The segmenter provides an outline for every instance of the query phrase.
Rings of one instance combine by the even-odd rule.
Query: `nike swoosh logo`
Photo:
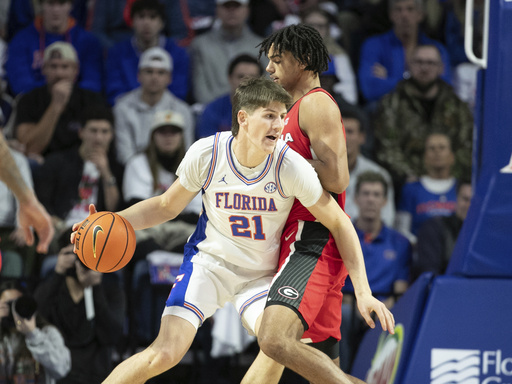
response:
[[[93,232],[93,257],[96,258],[96,247],[97,237],[99,232],[104,232],[102,227],[99,225],[98,225],[94,227]]]
[[[293,232],[287,236],[285,236],[284,240],[287,241],[288,241],[288,239],[296,233]]]

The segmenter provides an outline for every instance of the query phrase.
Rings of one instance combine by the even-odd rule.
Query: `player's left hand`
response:
[[[394,335],[395,322],[393,314],[389,310],[384,303],[374,297],[370,294],[365,294],[357,297],[357,305],[360,312],[362,316],[366,322],[372,329],[375,328],[375,323],[371,316],[371,312],[375,312],[381,324],[383,330],[388,332]]]

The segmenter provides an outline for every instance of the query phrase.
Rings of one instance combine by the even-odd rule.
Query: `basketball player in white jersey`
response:
[[[233,133],[224,132],[196,142],[188,151],[177,172],[179,177],[164,194],[142,201],[119,213],[129,221],[136,230],[153,226],[174,218],[184,209],[197,193],[202,192],[203,210],[196,230],[187,243],[183,263],[164,310],[159,335],[149,347],[118,365],[104,383],[142,383],[176,365],[188,350],[200,325],[218,309],[230,301],[239,312],[244,327],[252,334],[257,334],[269,284],[276,270],[279,252],[280,235],[295,197],[299,199],[333,234],[344,255],[349,255],[360,270],[364,272],[364,262],[357,236],[349,219],[329,194],[324,191],[315,172],[308,162],[278,139],[282,133],[284,118],[291,99],[281,86],[266,79],[250,79],[238,88],[233,99]],[[392,315],[376,300],[375,310],[381,321],[390,328],[394,326]]]

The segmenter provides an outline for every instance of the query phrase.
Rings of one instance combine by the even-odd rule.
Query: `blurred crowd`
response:
[[[361,241],[371,290],[390,307],[424,271],[443,274],[471,201],[471,168],[473,121],[478,67],[468,61],[464,49],[465,0],[0,0],[0,125],[23,177],[52,217],[56,235],[47,256],[26,245],[16,221],[17,200],[0,181],[0,247],[2,266],[0,277],[0,384],[18,377],[45,383],[100,383],[119,359],[148,344],[156,335],[163,305],[180,262],[185,242],[194,229],[202,204],[198,198],[174,221],[137,233],[137,248],[132,262],[120,272],[105,274],[87,270],[77,260],[69,243],[70,225],[87,218],[89,204],[95,204],[98,210],[116,211],[166,190],[176,178],[175,172],[188,147],[197,140],[231,128],[231,97],[243,78],[266,75],[267,58],[259,55],[259,44],[269,33],[292,23],[305,23],[320,31],[331,57],[328,70],[320,75],[321,85],[335,97],[343,116],[351,181],[347,190],[346,211],[351,217]],[[344,299],[341,354],[342,368],[349,370],[364,328],[353,303],[351,281],[347,282]],[[212,333],[210,322],[198,334],[195,352],[212,373],[219,370],[211,361]],[[480,51],[483,0],[474,0],[474,52]],[[15,304],[22,296],[35,308],[23,316]],[[227,352],[232,356],[248,344],[243,341]]]

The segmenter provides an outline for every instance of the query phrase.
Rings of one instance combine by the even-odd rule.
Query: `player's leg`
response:
[[[243,378],[240,384],[256,384],[260,383],[271,384],[278,384],[282,376],[285,367],[266,355],[260,350],[258,354]],[[263,314],[262,312],[256,323],[256,336],[258,334]]]
[[[190,347],[197,331],[195,326],[185,319],[171,315],[167,315],[162,318],[159,334],[153,343],[143,351],[132,356],[117,366],[111,373],[104,382],[105,384],[128,383],[133,384],[144,383],[151,378],[156,376],[164,372],[178,364]]]
[[[159,333],[155,341],[143,351],[131,357],[116,367],[106,380],[105,384],[124,383],[143,383],[149,379],[175,366],[183,357],[190,347],[199,327],[207,318],[213,315],[216,310],[222,306],[225,302],[218,302],[218,296],[226,296],[225,289],[218,283],[219,277],[229,279],[233,273],[204,256],[197,262],[191,257],[185,257],[164,309]]]
[[[302,322],[299,318],[294,310],[282,305],[273,305],[266,308],[259,331],[258,340],[262,352],[277,362],[296,372],[308,380],[312,383],[326,384],[333,383],[363,383],[363,382],[344,373],[327,355],[312,347],[301,342],[300,339],[304,332],[304,328]]]
[[[295,371],[314,383],[360,383],[362,382],[345,374],[339,368],[326,354],[300,341],[304,334],[304,330],[311,326],[318,317],[331,292],[340,290],[346,272],[340,257],[331,257],[330,237],[327,229],[317,223],[305,222],[297,227],[297,232],[292,244],[283,245],[282,251],[287,252],[286,260],[272,283],[267,304],[258,335],[258,341],[263,352],[271,358]],[[250,367],[247,377],[252,377],[254,371],[260,372],[272,365],[263,358],[258,358],[254,365]],[[323,339],[319,333],[311,341],[325,340],[331,336],[339,340],[339,325],[341,313],[341,303],[339,299],[338,318],[334,321],[337,326],[336,334],[328,334]]]

